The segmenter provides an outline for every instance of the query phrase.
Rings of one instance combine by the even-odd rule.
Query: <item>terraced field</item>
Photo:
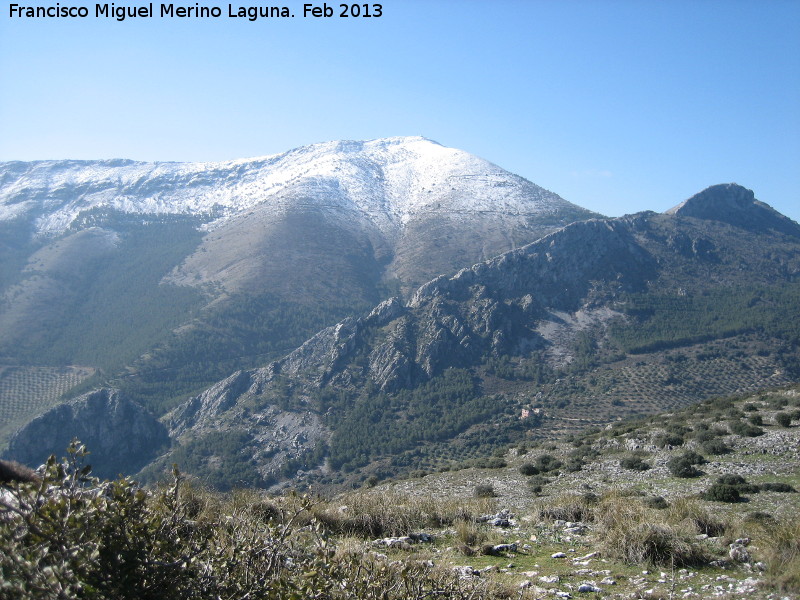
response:
[[[591,425],[600,425],[616,419],[637,415],[645,415],[680,408],[714,396],[744,394],[792,383],[793,379],[782,370],[772,355],[766,353],[764,342],[742,337],[705,344],[700,344],[666,352],[636,355],[619,362],[601,366],[586,373],[566,377],[553,384],[544,386],[530,404],[541,406],[547,416],[539,433],[543,435],[571,433]],[[737,345],[749,347],[747,352],[736,352]],[[521,386],[517,397],[525,396]]]
[[[94,371],[93,367],[78,366],[56,367],[34,367],[0,366],[0,448],[4,447],[12,433],[19,427],[41,412],[54,405],[64,393],[92,375]]]

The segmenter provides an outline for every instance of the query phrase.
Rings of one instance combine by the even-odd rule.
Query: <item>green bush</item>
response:
[[[656,435],[653,439],[653,443],[660,448],[683,446],[684,440],[683,436],[675,433],[663,433]]]
[[[256,491],[238,491],[223,495],[187,485],[175,470],[171,484],[152,490],[143,489],[127,478],[109,482],[90,477],[88,468],[81,465],[86,450],[76,441],[70,446],[68,458],[59,463],[52,457],[47,462],[41,483],[14,484],[0,505],[0,600],[138,600],[216,598],[274,600],[310,598],[380,598],[388,600],[421,600],[425,598],[502,597],[499,586],[461,581],[453,572],[406,560],[394,565],[330,538],[323,522],[317,516],[316,503],[323,502],[297,493],[270,500]],[[384,507],[379,519],[403,516],[397,506]],[[419,526],[419,514],[402,527]]]
[[[581,471],[585,464],[581,458],[572,457],[567,460],[564,466],[565,470],[569,472],[576,472]]]
[[[507,466],[507,462],[503,459],[499,457],[485,457],[473,460],[471,466],[478,468],[495,469],[499,468],[503,468]]]
[[[473,493],[474,497],[479,498],[490,498],[495,496],[495,490],[491,484],[480,484],[475,486]]]
[[[779,410],[788,405],[788,399],[784,397],[778,396],[774,396],[769,398],[769,404],[771,408]]]
[[[720,455],[730,453],[731,449],[724,441],[718,438],[705,441],[701,444],[701,448],[705,453],[713,455]]]
[[[522,475],[527,476],[531,476],[539,474],[539,470],[536,466],[531,463],[524,463],[519,467],[519,471]]]
[[[694,465],[706,463],[705,459],[700,455],[692,451],[687,451],[682,455],[671,458],[668,462],[667,466],[673,476],[684,478],[690,478],[702,475],[702,471],[698,470]]]
[[[776,423],[782,427],[787,428],[791,426],[792,417],[789,413],[783,412],[779,412],[775,414],[775,419]]]
[[[762,491],[772,492],[791,493],[797,493],[797,490],[792,486],[788,484],[779,482],[767,482],[769,483],[764,483],[759,486]]]
[[[750,424],[740,420],[736,420],[729,423],[729,428],[731,433],[744,437],[757,437],[764,434],[764,430],[759,427]]]
[[[726,474],[718,477],[716,483],[720,485],[725,485],[735,487],[740,494],[754,493],[758,493],[761,488],[757,485],[748,483],[742,476],[734,474]]]
[[[714,483],[710,488],[701,494],[701,496],[704,500],[731,503],[739,502],[741,498],[739,491],[736,486],[719,483]]]
[[[537,457],[534,464],[538,468],[540,472],[545,473],[550,471],[554,471],[560,468],[562,465],[561,461],[560,461],[549,454],[544,454]]]
[[[632,455],[624,458],[620,460],[620,466],[626,469],[633,470],[643,471],[651,469],[651,465],[643,460],[640,456]]]

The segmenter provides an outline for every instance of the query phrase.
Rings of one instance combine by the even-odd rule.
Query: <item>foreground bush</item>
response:
[[[325,532],[325,525],[314,516],[315,502],[307,496],[294,495],[270,501],[254,492],[234,492],[222,496],[189,486],[175,471],[172,484],[148,492],[126,477],[109,483],[89,476],[89,469],[81,464],[86,451],[77,441],[70,446],[68,458],[60,463],[50,457],[41,483],[18,484],[0,497],[0,600],[66,600],[82,598],[98,600],[211,598],[281,600],[316,598],[325,600],[348,599],[496,598],[502,592],[485,581],[462,581],[452,572],[420,563],[391,563],[369,553],[336,548]]]

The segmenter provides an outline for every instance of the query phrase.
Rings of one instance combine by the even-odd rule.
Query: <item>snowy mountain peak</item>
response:
[[[301,206],[356,214],[373,222],[384,233],[399,230],[420,214],[433,212],[456,217],[463,214],[493,212],[510,215],[547,215],[573,206],[558,196],[469,153],[441,145],[421,136],[388,138],[369,141],[332,141],[297,148],[281,154],[247,159],[205,163],[141,162],[120,159],[89,161],[72,160],[0,163],[0,220],[32,219],[39,234],[54,234],[64,231],[85,211],[95,208],[107,208],[135,214],[188,214],[202,216],[211,227],[263,205],[273,211],[287,212]]]

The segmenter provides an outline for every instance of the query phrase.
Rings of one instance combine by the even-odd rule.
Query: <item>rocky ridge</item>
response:
[[[385,301],[361,318],[350,317],[316,334],[283,358],[258,369],[237,372],[183,403],[162,419],[173,440],[182,444],[217,431],[239,431],[248,439],[246,450],[264,477],[277,477],[282,468],[273,451],[261,452],[258,441],[279,438],[292,441],[291,450],[279,458],[295,460],[319,452],[335,432],[329,417],[333,408],[325,393],[339,394],[351,398],[366,389],[393,395],[433,382],[450,368],[469,369],[480,386],[489,387],[485,364],[492,359],[529,360],[534,351],[546,368],[570,368],[581,336],[592,334],[598,353],[609,343],[609,325],[628,321],[624,303],[630,295],[667,291],[678,294],[701,293],[711,285],[730,287],[791,281],[800,271],[796,239],[776,227],[753,231],[739,227],[733,240],[729,223],[669,214],[643,213],[622,218],[576,222],[531,244],[447,276],[441,276],[421,286],[405,304],[396,297]],[[517,396],[530,398],[538,388],[535,384],[516,385]],[[730,206],[739,206],[747,193],[734,188]],[[498,407],[520,402],[508,395],[494,399]],[[369,393],[355,404],[372,402]],[[324,462],[309,465],[305,466],[325,470]],[[283,423],[281,432],[275,434],[277,421]],[[347,403],[335,410],[347,410]]]

